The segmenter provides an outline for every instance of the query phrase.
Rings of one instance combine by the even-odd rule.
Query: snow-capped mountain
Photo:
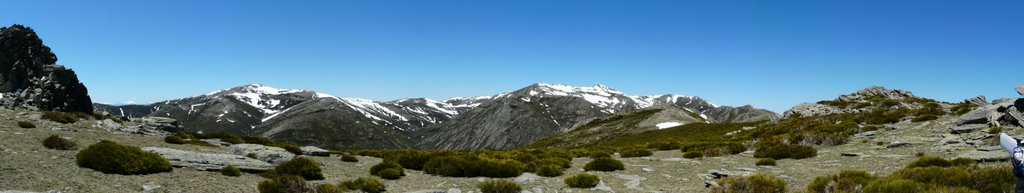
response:
[[[401,99],[392,101],[376,101],[358,98],[344,98],[306,90],[281,89],[259,84],[252,84],[221,90],[198,96],[165,101],[147,105],[115,106],[96,104],[95,108],[113,115],[132,118],[146,116],[170,117],[179,120],[185,128],[194,130],[217,131],[249,135],[261,135],[294,143],[336,148],[367,148],[378,149],[419,147],[449,149],[507,148],[568,130],[581,121],[628,111],[666,105],[681,107],[706,121],[741,121],[774,119],[776,114],[763,110],[736,111],[731,107],[719,107],[698,97],[673,95],[631,96],[602,85],[583,87],[538,83],[515,91],[488,96],[453,98],[441,101],[424,98]],[[477,137],[490,137],[488,141]],[[368,138],[380,142],[367,142]]]
[[[673,95],[639,96],[631,96],[602,85],[597,85],[590,87],[576,87],[564,85],[538,83],[512,92],[500,94],[490,97],[490,101],[483,103],[450,121],[425,128],[417,134],[421,137],[417,145],[422,148],[437,149],[496,149],[516,147],[552,135],[568,131],[587,120],[619,113],[666,105],[684,108],[684,112],[692,113],[701,120],[712,122],[752,121],[778,118],[776,114],[766,110],[734,111],[732,107],[720,107],[698,97]],[[751,118],[741,119],[735,117]]]

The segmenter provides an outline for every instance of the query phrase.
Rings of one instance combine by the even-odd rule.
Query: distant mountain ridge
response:
[[[668,105],[690,109],[698,119],[713,122],[738,122],[776,119],[779,115],[766,110],[749,107],[721,107],[698,97],[674,95],[631,96],[605,86],[577,87],[555,84],[537,83],[515,91],[488,96],[472,97],[458,97],[440,101],[424,98],[410,98],[383,102],[357,98],[343,98],[307,90],[280,89],[258,84],[252,84],[216,91],[202,95],[144,105],[115,106],[95,103],[96,111],[132,118],[150,116],[169,117],[179,120],[185,128],[206,131],[217,131],[248,135],[260,135],[300,144],[336,148],[376,149],[415,148],[444,149],[465,149],[510,148],[571,129],[577,123],[622,112]]]

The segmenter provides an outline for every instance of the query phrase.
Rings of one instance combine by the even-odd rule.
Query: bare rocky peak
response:
[[[897,89],[888,89],[884,87],[878,86],[870,86],[854,93],[840,96],[837,100],[842,101],[862,101],[866,100],[871,97],[877,96],[881,96],[886,98],[893,99],[915,98],[915,96],[909,91]]]

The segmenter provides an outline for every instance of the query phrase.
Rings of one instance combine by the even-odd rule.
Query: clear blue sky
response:
[[[35,0],[3,2],[0,25],[24,24],[34,28],[58,56],[60,63],[73,68],[88,87],[94,101],[110,103],[146,103],[201,94],[248,83],[261,83],[280,88],[311,89],[339,96],[387,100],[412,97],[446,98],[497,94],[540,82],[586,86],[601,83],[631,94],[644,95],[670,93],[701,96],[721,105],[750,104],[780,112],[798,103],[829,99],[873,84],[909,90],[920,96],[955,102],[981,94],[991,98],[1018,97],[1012,87],[1024,80],[1024,1],[894,1],[890,0],[864,1],[604,1],[600,0],[556,1],[508,0],[437,1],[425,0],[391,1],[60,1]]]

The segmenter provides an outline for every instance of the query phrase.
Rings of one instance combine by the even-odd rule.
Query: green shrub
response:
[[[358,190],[369,193],[374,193],[385,192],[386,188],[384,184],[378,180],[371,178],[367,178],[361,177],[353,180],[342,182],[340,186],[348,190]]]
[[[882,179],[873,181],[865,186],[862,193],[912,193],[925,192],[926,185],[922,183],[916,182],[910,180],[900,179]]]
[[[833,175],[816,177],[811,183],[807,185],[807,193],[820,193],[843,192],[857,192],[867,184],[875,179],[875,177],[863,171],[851,170],[847,170]]]
[[[324,178],[321,173],[321,169],[318,162],[306,157],[295,157],[293,159],[283,163],[274,168],[271,172],[274,175],[295,175],[300,176],[307,180],[323,180]]]
[[[384,179],[393,180],[399,179],[403,176],[402,172],[397,169],[391,168],[386,168],[388,169],[381,170],[377,175]]]
[[[927,167],[933,166],[942,167],[948,167],[952,165],[950,162],[944,159],[939,157],[927,156],[923,156],[921,157],[907,165],[906,168]]]
[[[524,164],[518,161],[511,159],[487,159],[482,163],[479,176],[482,176],[496,178],[515,177],[520,175],[524,172],[525,166]]]
[[[589,157],[592,158],[610,157],[612,157],[612,153],[605,151],[594,151],[590,153]]]
[[[268,180],[263,181],[258,184],[258,189],[260,193],[306,193],[311,191],[308,187],[305,180],[301,177],[292,175],[284,175],[282,176],[278,176]]]
[[[904,169],[891,174],[890,176],[902,179],[906,179],[927,184],[935,184],[947,186],[968,186],[972,180],[971,174],[964,168],[955,167],[947,168],[932,166],[930,167],[916,167]]]
[[[52,121],[65,124],[78,122],[76,121],[78,120],[68,114],[63,112],[51,111],[45,111],[41,117],[41,118]]]
[[[350,155],[345,154],[347,155],[341,155],[341,160],[344,162],[357,162],[359,161],[357,157]]]
[[[232,165],[229,165],[221,169],[221,174],[227,176],[240,176],[241,174],[241,173],[240,169],[237,168]]]
[[[46,148],[60,150],[72,150],[76,148],[77,144],[74,142],[56,135],[52,135],[43,140],[43,144]]]
[[[178,136],[168,136],[164,138],[164,140],[166,143],[175,144],[184,144],[186,143],[185,139],[182,138]]]
[[[318,186],[317,187],[315,193],[340,193],[345,191],[337,185],[329,184],[322,184]]]
[[[195,138],[200,139],[219,139],[224,142],[232,144],[237,144],[242,143],[245,141],[241,137],[224,132],[214,131],[205,131],[207,132],[197,133],[193,134]]]
[[[399,164],[394,162],[386,161],[385,161],[371,167],[370,170],[370,174],[372,175],[379,176],[383,177],[381,173],[383,171],[387,169],[393,169],[397,171],[399,176],[404,176],[404,171],[403,167]]]
[[[17,124],[20,128],[36,128],[36,125],[34,123],[26,121],[18,121]]]
[[[649,156],[653,155],[653,152],[649,151],[651,150],[643,149],[630,149],[632,150],[628,150],[622,151],[621,156],[624,157],[640,157]]]
[[[1014,180],[1007,180],[1014,178],[1011,167],[1008,165],[997,167],[984,167],[974,168],[969,170],[973,178],[969,186],[970,188],[978,191],[979,192],[1002,192],[1007,190],[1011,190],[1014,186]]]
[[[425,173],[443,176],[454,177],[471,177],[476,176],[479,172],[480,163],[479,158],[467,156],[442,156],[440,157],[432,158],[424,165],[423,170]]]
[[[558,165],[543,165],[536,170],[536,173],[541,176],[548,177],[552,177],[561,176],[563,173],[564,168]]]
[[[128,175],[137,174],[147,174],[171,171],[171,167],[170,163],[159,155],[154,153],[142,151],[139,147],[121,145],[114,142],[104,140],[98,143],[89,146],[79,152],[76,156],[76,162],[78,166],[93,169],[104,173],[115,174],[124,174]]]
[[[710,193],[754,193],[752,192],[761,193],[785,193],[787,184],[785,180],[768,175],[759,173],[751,176],[733,176],[724,178],[718,181],[719,187],[714,187],[710,189]]]
[[[669,150],[680,149],[682,145],[678,142],[672,141],[674,142],[657,142],[651,143],[647,145],[647,148],[660,150],[664,151],[665,150]]]
[[[910,121],[914,122],[918,122],[934,120],[938,119],[938,116],[933,114],[925,114],[927,115],[922,115],[916,116]]]
[[[487,180],[478,184],[477,186],[481,191],[483,193],[517,193],[523,190],[519,185],[514,182],[508,180],[492,179],[491,180]]]
[[[284,149],[287,151],[296,155],[303,155],[303,152],[299,146],[298,148],[298,146],[286,143],[276,143],[276,147],[279,147]]]
[[[756,150],[753,156],[756,158],[762,158],[785,159],[789,158],[796,159],[801,159],[813,157],[817,155],[817,151],[813,147],[801,145],[793,144],[774,144],[770,145],[767,145]]]
[[[564,181],[567,186],[574,188],[591,188],[595,187],[600,183],[600,179],[597,175],[584,173],[583,174],[579,174],[565,179]]]
[[[613,158],[607,157],[600,157],[602,158],[597,158],[590,162],[585,165],[584,168],[587,171],[611,171],[624,170],[624,164],[620,161]]]
[[[680,150],[682,152],[700,152],[704,156],[712,157],[717,156],[724,155],[728,155],[740,153],[746,151],[747,146],[743,144],[735,142],[698,142],[694,143],[686,143],[681,145]]]
[[[767,165],[774,166],[776,165],[776,160],[771,158],[761,158],[754,164],[757,166],[763,166]]]
[[[703,157],[703,154],[700,152],[695,151],[691,151],[683,154],[682,157],[690,159]]]
[[[240,137],[244,143],[254,144],[258,144],[266,146],[275,146],[275,142],[272,140],[268,138],[259,136],[240,136]]]

